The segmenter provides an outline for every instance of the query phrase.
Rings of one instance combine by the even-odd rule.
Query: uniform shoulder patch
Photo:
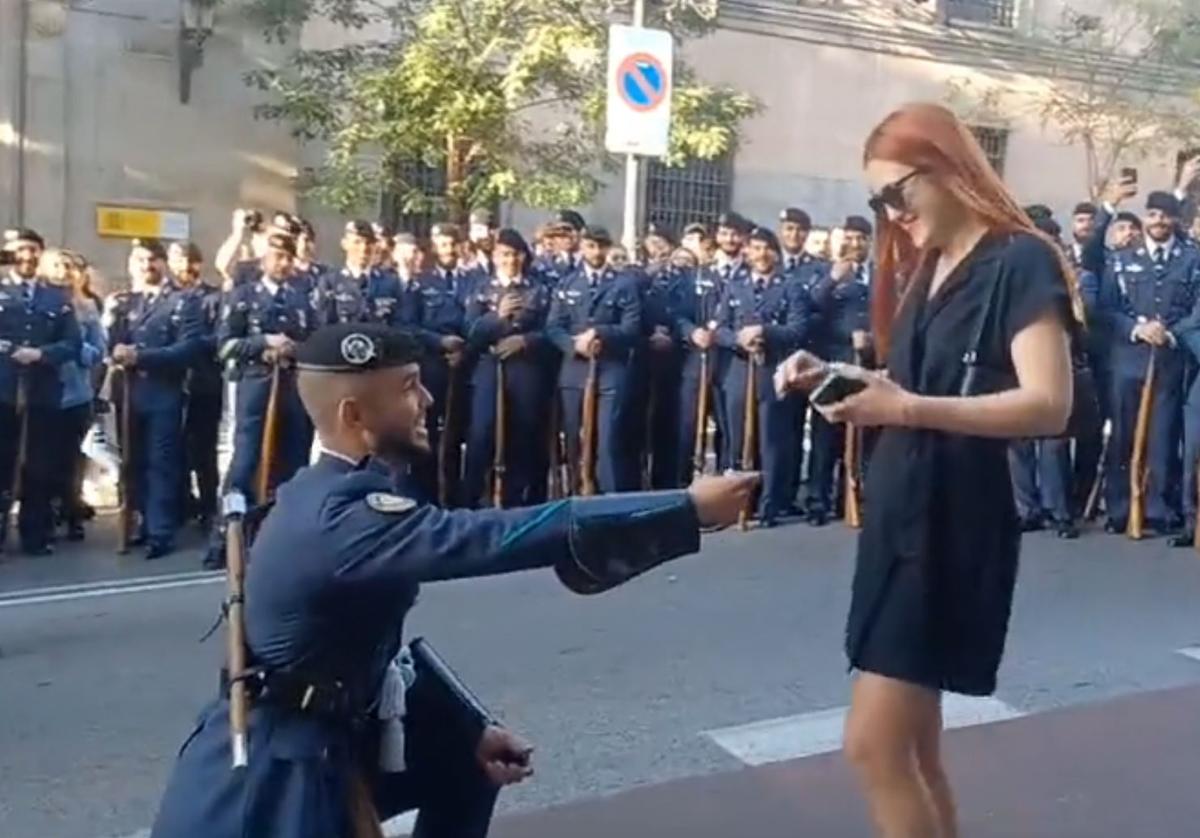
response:
[[[375,511],[388,514],[400,514],[414,509],[417,505],[416,500],[404,496],[382,492],[373,492],[366,495],[365,499],[368,506]]]

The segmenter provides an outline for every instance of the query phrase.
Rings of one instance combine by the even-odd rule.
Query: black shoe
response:
[[[168,542],[163,542],[149,541],[146,556],[146,560],[155,560],[166,556],[173,552],[173,545]]]
[[[1019,522],[1020,531],[1023,533],[1028,533],[1040,531],[1044,528],[1044,520],[1039,516],[1022,517]]]
[[[45,543],[39,544],[27,544],[22,544],[22,551],[26,556],[33,557],[42,557],[52,555],[54,551],[53,547],[49,544]]]
[[[1195,542],[1195,535],[1193,531],[1189,530],[1185,530],[1170,539],[1168,543],[1172,548],[1189,548],[1194,546]]]
[[[90,521],[94,519],[96,515],[96,511],[93,506],[84,502],[80,502],[78,508],[78,512],[83,521]]]
[[[1065,540],[1075,540],[1079,538],[1080,534],[1079,529],[1071,522],[1060,522],[1056,524],[1056,534],[1057,538]]]
[[[67,529],[66,540],[73,542],[79,542],[84,540],[85,536],[85,530],[83,524],[78,521],[73,521],[68,524]]]
[[[223,570],[226,566],[226,562],[224,552],[219,550],[209,550],[206,554],[202,562],[202,568],[206,570]]]
[[[815,527],[823,527],[827,525],[829,521],[828,513],[822,509],[809,509],[806,520],[809,525]]]
[[[1109,519],[1105,522],[1104,531],[1109,534],[1124,534],[1127,529],[1127,522],[1122,520],[1114,519]]]

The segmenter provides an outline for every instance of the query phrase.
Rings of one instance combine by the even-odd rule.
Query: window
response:
[[[729,209],[731,198],[731,161],[726,157],[711,161],[693,160],[680,167],[669,167],[657,160],[651,161],[648,166],[646,179],[645,222],[661,225],[678,236],[688,224],[698,222],[710,225],[715,223],[719,215]]]
[[[942,0],[945,20],[966,21],[1010,29],[1014,27],[1016,18],[1015,7],[1016,0]]]
[[[384,191],[381,204],[381,219],[395,230],[408,232],[420,237],[427,237],[433,224],[442,220],[443,213],[434,207],[409,213],[404,210],[404,194],[407,190],[400,192]],[[445,170],[439,166],[433,166],[420,162],[407,162],[397,165],[396,182],[419,190],[421,194],[438,202],[434,206],[440,206],[445,195],[446,183]]]
[[[1009,133],[1008,129],[982,126],[974,126],[970,129],[980,144],[989,162],[997,173],[1003,177],[1004,173]]]

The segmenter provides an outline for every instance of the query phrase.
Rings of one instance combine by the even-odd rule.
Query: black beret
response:
[[[755,227],[750,233],[747,240],[751,242],[756,241],[765,243],[773,250],[780,253],[780,246],[777,238],[771,230],[763,227]]]
[[[873,232],[873,228],[870,222],[866,218],[857,215],[853,215],[846,218],[842,228],[846,231],[858,232],[869,238]]]
[[[4,231],[4,245],[14,247],[21,243],[33,244],[40,248],[44,249],[45,242],[42,236],[37,232],[31,228],[15,228]]]
[[[158,259],[165,259],[167,255],[166,250],[162,242],[157,239],[152,238],[140,239],[136,238],[131,240],[131,249],[144,249],[150,252],[153,258]]]
[[[720,215],[717,220],[717,228],[723,227],[732,229],[744,235],[749,231],[750,226],[746,219],[736,212],[727,212]]]
[[[462,237],[458,226],[452,223],[444,222],[432,225],[430,232],[430,237],[449,236],[457,241]]]
[[[375,228],[370,222],[360,219],[349,221],[345,226],[344,231],[346,235],[352,235],[360,237],[373,242],[376,238]]]
[[[661,238],[673,244],[674,240],[669,230],[663,225],[652,222],[647,227],[645,235],[646,238],[655,237]]]
[[[1060,238],[1062,231],[1061,227],[1052,217],[1043,217],[1035,220],[1034,225],[1038,230],[1054,238]]]
[[[1097,213],[1097,208],[1094,203],[1088,202],[1080,202],[1075,207],[1073,211],[1073,215],[1088,215],[1095,216]]]
[[[596,226],[587,226],[582,232],[581,238],[584,240],[593,241],[604,246],[612,246],[613,240],[609,232],[605,228]]]
[[[576,232],[581,232],[587,224],[581,214],[573,210],[561,210],[556,213],[554,221],[559,224],[566,225]]]
[[[1053,214],[1053,210],[1049,207],[1043,204],[1035,204],[1024,207],[1024,211],[1031,221],[1035,223],[1040,219],[1052,218]]]
[[[514,229],[510,228],[504,228],[497,233],[496,240],[497,246],[502,245],[523,252],[528,256],[529,250],[528,245],[521,233]]]
[[[1170,193],[1163,191],[1155,191],[1148,195],[1146,208],[1149,210],[1158,210],[1172,217],[1179,217],[1181,213],[1181,204],[1177,197]]]
[[[699,222],[692,222],[685,227],[683,231],[683,236],[698,235],[706,239],[710,234],[707,225]]]
[[[475,209],[470,213],[469,222],[472,225],[483,225],[489,227],[495,226],[495,220],[492,211],[487,209]]]
[[[418,243],[416,236],[409,232],[401,232],[396,234],[393,240],[393,245],[400,245],[400,244],[416,246]]]
[[[422,344],[412,332],[376,323],[347,323],[330,325],[318,329],[297,347],[295,355],[296,365],[300,371],[343,373],[361,373],[420,362],[423,352]]]
[[[268,248],[281,250],[294,257],[297,252],[295,239],[291,236],[283,233],[273,233],[268,236],[267,243]]]
[[[811,230],[812,224],[810,215],[805,211],[798,208],[790,207],[785,209],[781,212],[780,219],[783,222],[788,222],[796,224],[807,230]]]
[[[1132,224],[1136,229],[1141,230],[1143,227],[1142,221],[1135,213],[1127,211],[1122,211],[1117,214],[1114,220],[1117,222],[1124,222]]]

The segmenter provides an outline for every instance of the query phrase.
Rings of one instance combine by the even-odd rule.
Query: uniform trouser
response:
[[[638,486],[637,467],[632,461],[623,431],[624,394],[621,380],[605,382],[602,376],[597,388],[598,392],[595,437],[595,470],[598,491],[605,493],[636,490]],[[579,474],[581,461],[581,434],[583,426],[584,387],[563,386],[559,389],[568,460]]]
[[[806,503],[808,511],[830,513],[835,507],[835,497],[836,475],[839,464],[843,461],[845,452],[846,428],[845,424],[833,425],[813,409],[811,413],[811,450]]]
[[[442,360],[435,360],[421,367],[422,382],[434,400],[425,418],[432,456],[415,465],[412,471],[414,486],[423,499],[436,504],[440,497],[439,489],[444,482],[447,501],[452,504],[462,492],[459,487],[462,464],[461,445],[466,424],[464,415],[469,408],[470,389],[462,379],[463,367],[452,371]],[[442,440],[447,431],[451,436]]]
[[[1171,463],[1179,443],[1179,416],[1182,397],[1182,364],[1178,355],[1160,351],[1152,403],[1152,412],[1148,438],[1146,463],[1148,471],[1145,495],[1144,515],[1147,520],[1162,523],[1169,522],[1173,516],[1167,498],[1167,488],[1170,477]],[[1130,467],[1145,367],[1126,364],[1114,369],[1112,383],[1113,428],[1106,471],[1106,506],[1109,519],[1120,522],[1128,519],[1131,504]]]
[[[549,449],[550,404],[545,397],[545,371],[537,361],[509,360],[504,367],[505,437],[503,455],[504,468],[502,501],[505,507],[539,504],[546,499]],[[467,431],[465,468],[461,501],[463,506],[473,508],[491,503],[493,488],[488,479],[495,463],[496,419],[496,362],[489,358],[482,358],[470,388],[470,422]]]
[[[0,510],[4,513],[0,525],[0,532],[7,533],[8,513],[14,500],[21,501],[18,525],[22,545],[26,548],[38,548],[48,544],[53,524],[50,501],[54,486],[55,452],[62,443],[54,438],[59,409],[32,405],[27,408],[27,432],[20,498],[14,499],[11,494],[14,470],[17,463],[21,423],[13,404],[0,404]]]
[[[680,472],[680,486],[690,483],[694,468],[695,443],[701,385],[701,352],[691,350],[684,358],[681,383],[678,388],[678,413],[677,466]],[[705,456],[709,450],[714,453],[718,473],[729,467],[725,442],[729,437],[726,427],[726,411],[715,365],[719,352],[713,348],[709,353],[706,384],[708,388],[707,417],[716,423],[716,433],[708,437],[706,427]]]
[[[683,483],[683,471],[680,464],[681,448],[679,437],[681,428],[680,365],[677,356],[648,353],[648,373],[644,400],[630,399],[628,415],[643,441],[643,449],[649,460],[650,488],[654,490],[675,489],[690,482],[690,477]],[[683,462],[691,463],[692,452],[689,451]],[[694,429],[695,408],[693,403],[691,422]],[[694,445],[694,431],[691,440]]]
[[[1104,424],[1111,415],[1109,403],[1111,397],[1108,373],[1093,361],[1092,367],[1099,405],[1099,413],[1095,426],[1083,429],[1075,441],[1074,481],[1073,490],[1073,508],[1076,514],[1082,514],[1102,464],[1099,462],[1103,452]]]
[[[773,520],[786,512],[790,506],[791,467],[794,463],[794,447],[796,443],[794,430],[795,412],[799,403],[795,397],[778,398],[772,387],[760,380],[756,389],[758,421],[757,432],[757,454],[763,477],[758,515],[764,520]],[[736,443],[736,456],[733,460],[739,469],[751,469],[756,464],[743,461],[746,396],[746,376],[749,365],[738,357],[729,366],[724,382],[726,413],[729,419],[731,445]]]
[[[222,397],[219,391],[215,393],[195,393],[188,397],[184,423],[184,441],[186,453],[187,468],[184,474],[184,504],[188,503],[191,491],[190,478],[194,474],[199,494],[199,513],[207,517],[217,513],[217,496],[219,488],[219,474],[217,461],[219,429],[222,413]]]
[[[1010,443],[1008,455],[1018,513],[1024,519],[1041,519],[1045,514],[1057,523],[1069,523],[1074,519],[1069,492],[1071,484],[1071,462],[1070,439],[1044,439],[1040,440],[1020,440]]]
[[[79,524],[83,518],[82,486],[87,460],[80,448],[92,421],[92,402],[87,402],[59,410],[58,417],[56,463],[53,471],[54,483],[53,496],[59,503],[63,520],[69,524]]]
[[[151,406],[139,404],[135,398],[133,413],[135,436],[133,469],[137,485],[134,495],[145,535],[152,542],[170,544],[178,527],[182,484],[180,477],[183,460],[182,435],[182,399]]]
[[[1185,526],[1195,529],[1198,495],[1200,491],[1200,468],[1197,461],[1200,457],[1200,377],[1197,377],[1190,387],[1183,411],[1183,472],[1181,486],[1181,499]]]
[[[271,376],[251,376],[238,382],[235,404],[235,430],[234,451],[227,478],[228,485],[240,492],[248,499],[253,498],[260,504],[265,500],[257,497],[257,479],[271,383]],[[293,375],[285,373],[281,375],[277,404],[277,441],[270,483],[275,487],[285,482],[310,461],[313,428],[300,400]]]

